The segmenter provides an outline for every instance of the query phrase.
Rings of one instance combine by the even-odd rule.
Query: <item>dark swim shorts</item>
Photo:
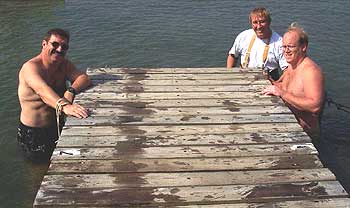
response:
[[[19,145],[22,149],[25,156],[29,159],[34,162],[43,162],[49,160],[56,145],[58,139],[57,130],[57,126],[45,127],[46,128],[30,127],[25,125],[20,122],[19,127],[18,125],[17,140]],[[60,131],[62,128],[60,126]]]

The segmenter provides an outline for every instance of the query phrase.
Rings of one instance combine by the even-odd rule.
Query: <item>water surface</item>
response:
[[[225,67],[227,52],[231,46],[234,38],[239,32],[249,27],[248,14],[253,7],[266,6],[272,13],[272,29],[282,34],[291,22],[298,21],[310,34],[309,54],[324,70],[328,94],[338,102],[350,106],[349,57],[350,39],[349,41],[350,21],[349,11],[345,8],[350,8],[350,2],[345,0],[331,1],[287,1],[269,0],[265,1],[199,0],[185,1],[155,0],[101,1],[83,0],[52,1],[36,0],[28,1],[20,0],[8,1],[0,0],[0,89],[3,94],[0,98],[0,125],[0,168],[2,172],[0,176],[0,207],[31,207],[37,190],[47,167],[27,163],[18,152],[15,139],[19,113],[19,107],[17,95],[17,71],[25,61],[39,53],[42,37],[47,30],[54,27],[61,27],[70,31],[71,35],[69,58],[82,70],[92,67]],[[350,115],[331,107],[326,107],[323,120],[323,135],[320,153],[325,163],[336,175],[345,187],[350,190],[350,153],[349,131]]]

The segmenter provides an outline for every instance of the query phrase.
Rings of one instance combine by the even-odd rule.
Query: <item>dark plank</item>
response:
[[[98,136],[119,135],[133,135],[154,136],[185,135],[192,135],[196,134],[201,135],[206,134],[220,134],[224,135],[228,134],[247,133],[264,133],[268,132],[272,133],[293,132],[299,132],[303,131],[298,123],[268,123],[264,124],[233,124],[211,125],[167,125],[141,126],[143,125],[135,126],[93,126],[89,127],[83,126],[70,126],[64,127],[64,130],[61,135],[64,136],[68,136],[79,135],[83,134],[87,136],[92,135]]]
[[[333,181],[336,179],[332,172],[325,168],[321,168],[319,169],[295,169],[273,170],[236,171],[224,171],[194,172],[148,173],[129,173],[107,174],[90,174],[46,175],[43,180],[41,187],[44,189],[67,188],[123,188],[127,187],[131,188],[148,187],[176,187],[185,186],[189,187],[196,186],[212,186],[235,185],[269,184],[293,183],[300,182],[327,181]]]
[[[37,194],[41,196],[34,203],[39,207],[49,205],[72,205],[85,206],[89,205],[96,206],[105,206],[107,205],[117,207],[123,206],[128,207],[142,207],[162,206],[169,207],[184,205],[213,205],[203,207],[215,207],[221,203],[230,203],[225,206],[220,205],[217,207],[236,207],[240,205],[239,203],[260,203],[269,202],[270,205],[274,203],[279,204],[285,204],[280,201],[297,200],[299,202],[285,202],[291,206],[298,203],[299,205],[310,204],[312,199],[315,206],[321,204],[323,198],[329,198],[334,203],[323,203],[327,205],[336,203],[337,199],[331,199],[336,197],[346,197],[344,190],[340,188],[339,183],[335,181],[323,181],[321,182],[312,182],[272,184],[242,185],[210,186],[182,187],[146,188],[128,188],[124,187],[96,188],[83,187],[78,189],[76,188],[59,188],[61,187],[47,189],[42,187]],[[350,200],[338,200],[344,205],[348,205]],[[308,202],[302,202],[301,200],[310,201]],[[319,199],[318,203],[315,199]]]
[[[282,132],[270,133],[272,132],[260,133],[254,133],[210,134],[205,134],[197,135],[199,134],[177,135],[146,135],[104,135],[100,136],[96,135],[84,135],[86,134],[69,136],[67,135],[61,136],[58,143],[58,147],[109,147],[124,146],[126,143],[130,145],[134,144],[140,147],[169,146],[180,146],[211,145],[218,145],[253,144],[262,144],[285,143],[311,143],[311,139],[307,136],[305,132]]]
[[[295,123],[296,121],[294,115],[290,114],[269,114],[237,115],[178,115],[180,116],[172,115],[118,115],[114,114],[109,116],[91,116],[85,119],[72,118],[69,122],[69,126],[96,126],[131,125],[187,125],[210,124],[210,125],[217,124],[255,124],[264,123],[262,124],[271,123]]]
[[[290,144],[250,145],[231,145],[209,146],[179,146],[173,147],[169,146],[153,147],[141,147],[132,143],[124,143],[124,145],[119,145],[113,148],[65,148],[57,147],[53,153],[52,159],[105,159],[128,158],[177,158],[200,157],[200,158],[207,157],[232,157],[272,155],[309,154],[317,154],[317,150],[312,143],[304,143],[298,144],[294,143]]]
[[[130,158],[105,160],[94,160],[82,159],[76,160],[56,159],[51,162],[48,172],[50,174],[75,174],[98,173],[104,173],[141,172],[145,173],[150,172],[174,172],[175,169],[178,172],[203,171],[216,171],[249,170],[264,170],[287,169],[308,169],[321,168],[323,166],[316,155],[304,155],[280,156],[268,156],[246,157],[216,158],[180,158],[166,159],[162,158],[158,159],[149,158],[145,159],[134,159]]]

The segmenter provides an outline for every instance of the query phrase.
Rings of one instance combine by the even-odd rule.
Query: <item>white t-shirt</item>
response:
[[[270,40],[268,54],[265,63],[263,63],[263,55],[266,44],[263,39],[256,38],[252,47],[248,64],[247,68],[263,68],[267,70],[271,71],[278,68],[285,69],[288,65],[283,55],[281,47],[282,45],[282,39],[280,35],[272,30],[272,36]],[[252,38],[255,33],[253,29],[249,29],[242,32],[237,36],[233,45],[228,54],[233,54],[236,59],[240,56],[241,65],[244,62],[246,53],[247,53],[250,42]],[[269,40],[265,40],[266,42]]]

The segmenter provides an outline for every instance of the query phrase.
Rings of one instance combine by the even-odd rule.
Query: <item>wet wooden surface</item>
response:
[[[217,208],[230,207],[238,208],[267,207],[289,207],[293,208],[312,207],[350,207],[349,196],[335,177],[318,159],[318,153],[310,139],[302,130],[289,110],[279,98],[261,95],[260,91],[270,83],[256,70],[241,72],[237,69],[229,70],[225,68],[167,68],[155,69],[101,68],[87,71],[95,85],[76,97],[76,102],[90,109],[91,117],[82,120],[72,118],[68,119],[53,155],[50,167],[42,182],[34,203],[34,207],[199,207]]]

